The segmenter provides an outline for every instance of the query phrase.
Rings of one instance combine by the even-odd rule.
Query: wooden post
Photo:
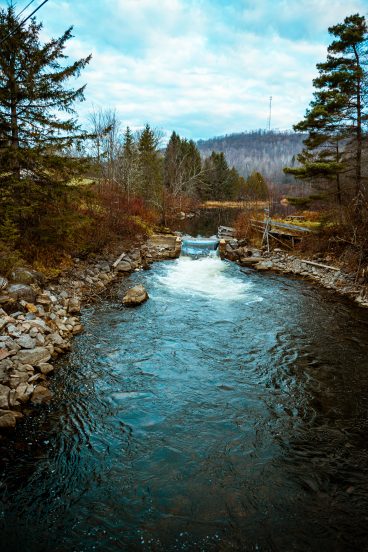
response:
[[[262,246],[265,240],[266,241],[267,249],[268,254],[270,252],[269,239],[269,231],[271,227],[271,220],[269,214],[269,209],[264,209],[265,213],[265,226],[263,235],[262,240]]]

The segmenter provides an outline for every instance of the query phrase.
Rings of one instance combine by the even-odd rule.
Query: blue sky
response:
[[[167,133],[175,129],[180,135],[196,139],[251,129],[266,128],[267,124],[269,96],[273,96],[272,127],[285,129],[301,119],[312,96],[312,80],[316,75],[315,64],[324,60],[330,39],[326,28],[343,20],[345,16],[358,12],[367,16],[368,0],[64,0],[50,0],[36,15],[44,23],[43,38],[60,35],[68,26],[73,25],[75,38],[67,45],[71,60],[92,53],[93,59],[80,80],[87,83],[86,101],[78,106],[79,115],[84,121],[93,107],[115,108],[123,125],[138,129],[147,122]],[[17,0],[17,8],[19,12],[29,0]],[[36,0],[31,8],[40,4],[42,0]],[[3,7],[8,3],[0,0]]]

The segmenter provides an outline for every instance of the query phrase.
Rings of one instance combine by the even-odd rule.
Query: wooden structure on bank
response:
[[[269,248],[270,238],[283,243],[286,240],[290,242],[291,240],[291,247],[294,247],[295,242],[300,240],[303,237],[312,231],[308,228],[292,224],[274,221],[268,216],[262,221],[251,219],[251,224],[253,228],[263,233],[262,244],[266,244],[268,252]]]

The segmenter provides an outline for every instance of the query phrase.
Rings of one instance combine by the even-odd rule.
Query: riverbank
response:
[[[70,350],[73,337],[83,331],[80,315],[82,305],[97,300],[113,283],[137,270],[148,269],[151,262],[175,258],[180,254],[180,243],[174,235],[156,235],[149,239],[147,243],[125,246],[125,251],[121,252],[117,246],[115,251],[89,261],[74,259],[73,266],[62,273],[56,280],[46,281],[42,274],[28,268],[18,268],[14,270],[10,281],[0,276],[0,429],[14,429],[17,422],[39,405],[48,402],[52,397],[49,377],[55,370],[53,362],[58,356]]]
[[[317,256],[312,259],[305,259],[288,253],[278,248],[268,252],[247,246],[247,241],[234,239],[220,245],[220,254],[222,257],[235,262],[244,267],[250,267],[259,271],[273,271],[287,275],[290,274],[302,277],[312,281],[343,296],[348,297],[363,307],[368,308],[368,284],[356,282],[356,275],[348,272],[343,265],[330,265],[330,258],[324,259]]]
[[[16,427],[17,421],[32,413],[37,406],[51,400],[50,377],[55,369],[54,362],[58,356],[71,350],[73,337],[83,331],[80,316],[82,305],[95,301],[108,290],[111,285],[137,270],[148,269],[152,262],[176,258],[180,255],[181,241],[174,235],[155,235],[145,243],[126,245],[123,252],[118,248],[113,252],[88,261],[75,259],[72,267],[65,271],[56,280],[46,281],[40,273],[27,268],[19,268],[14,271],[11,283],[1,277],[0,309],[0,429],[12,429]],[[343,267],[329,266],[326,259],[302,259],[277,248],[269,253],[248,246],[246,240],[232,240],[220,243],[220,256],[244,267],[251,267],[259,271],[269,271],[300,276],[350,298],[363,307],[368,307],[368,290],[366,285],[355,282],[354,276],[345,271]]]

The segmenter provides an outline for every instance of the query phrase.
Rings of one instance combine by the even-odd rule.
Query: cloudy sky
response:
[[[147,122],[167,133],[174,129],[181,135],[195,139],[267,127],[269,96],[273,97],[271,127],[288,129],[302,117],[312,95],[312,80],[316,74],[315,64],[324,60],[330,39],[326,28],[343,20],[345,16],[358,12],[367,16],[368,0],[49,0],[36,15],[44,24],[43,37],[58,36],[69,26],[73,24],[75,38],[69,43],[68,53],[72,59],[92,53],[93,58],[81,81],[87,82],[86,101],[77,108],[83,119],[93,107],[115,108],[123,124],[137,129]],[[17,0],[17,11],[21,10],[30,0]],[[27,13],[43,1],[35,0]],[[0,1],[2,7],[7,1]]]

